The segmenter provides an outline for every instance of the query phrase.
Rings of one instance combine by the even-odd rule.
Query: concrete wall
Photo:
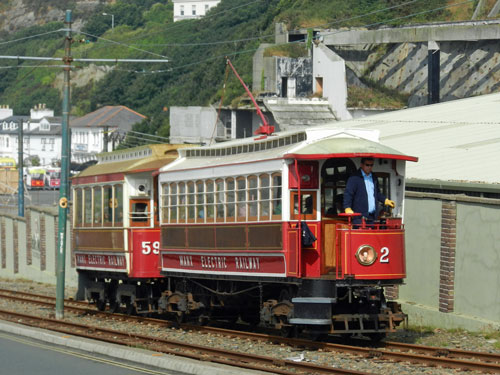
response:
[[[455,272],[456,279],[455,288],[455,309],[462,313],[487,319],[495,317],[500,321],[500,233],[498,226],[500,222],[500,206],[476,205],[464,202],[457,205],[457,242]]]
[[[309,57],[290,58],[288,57],[275,57],[276,63],[276,89],[275,93],[277,96],[293,98],[298,97],[307,97],[311,95],[313,91],[311,78],[312,74],[312,63]],[[288,80],[288,90],[285,91],[282,84],[284,78]],[[292,85],[292,80],[294,80],[296,84]]]
[[[408,106],[413,107],[427,104],[428,49],[427,42],[408,42],[388,45],[352,46],[332,46],[335,52],[343,58],[348,68],[352,70],[358,77],[370,72],[366,77],[379,84],[410,96]],[[483,40],[475,42],[454,41],[450,42],[439,42],[440,56],[440,101],[447,101],[496,92],[500,87],[500,65],[497,63],[500,57],[500,46],[497,40]]]
[[[0,277],[15,279],[27,279],[43,283],[56,284],[56,265],[57,259],[56,246],[58,213],[57,209],[45,208],[27,207],[24,218],[9,214],[0,212]],[[72,265],[73,256],[71,252],[70,239],[71,228],[68,221],[67,227],[68,231],[66,247],[65,285],[76,287],[78,282],[76,270]]]
[[[406,285],[399,287],[399,301],[408,315],[410,324],[448,328],[462,328],[472,330],[500,329],[500,232],[497,227],[500,220],[500,201],[492,199],[428,193],[406,192],[407,200],[405,205],[406,251],[407,278]]]
[[[212,137],[221,136],[225,134],[223,125],[219,120],[216,131],[213,130],[216,125],[217,114],[215,108],[207,107],[187,106],[189,107],[171,107],[170,112],[170,144],[189,142],[188,143],[208,143]]]
[[[406,285],[400,287],[399,297],[404,300],[409,301],[418,301],[418,303],[437,309],[438,307],[439,286],[440,240],[441,216],[440,218],[441,204],[440,200],[424,200],[410,199],[405,202],[405,220],[406,236],[405,241],[407,248],[406,254],[407,274]]]
[[[347,95],[346,72],[345,63],[343,59],[321,43],[313,46],[313,80],[322,79],[323,85],[322,97],[327,99],[336,115],[337,119],[344,120],[353,118],[347,109]]]

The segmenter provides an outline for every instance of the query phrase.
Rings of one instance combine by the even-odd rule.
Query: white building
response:
[[[19,123],[23,125],[23,159],[35,156],[39,157],[41,165],[49,165],[61,159],[61,117],[54,117],[54,111],[45,107],[45,104],[40,104],[30,110],[30,116],[13,116],[13,110],[4,106],[0,110],[0,156],[13,157],[18,164],[18,145]]]
[[[131,131],[133,125],[142,121],[147,117],[136,112],[125,106],[106,106],[87,114],[70,122],[71,134],[71,153],[72,161],[79,163],[84,163],[91,160],[96,160],[96,155],[101,152],[112,151],[120,142],[125,136],[126,132]]]
[[[193,19],[200,18],[206,15],[209,9],[216,7],[221,0],[173,0],[174,8],[174,22],[187,19]]]

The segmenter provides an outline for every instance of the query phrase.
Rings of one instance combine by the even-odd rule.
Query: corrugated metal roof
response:
[[[272,114],[275,120],[282,130],[288,129],[294,126],[314,126],[332,122],[336,120],[336,118],[333,113],[327,100],[311,99],[293,99],[267,98],[263,100],[266,107]]]
[[[338,124],[345,127],[375,129],[380,130],[380,142],[407,154],[419,157],[419,163],[408,163],[407,168],[407,177],[422,180],[436,180],[454,182],[473,182],[487,184],[500,184],[500,175],[498,163],[500,159],[500,93],[475,97],[391,112],[353,120],[345,121]]]

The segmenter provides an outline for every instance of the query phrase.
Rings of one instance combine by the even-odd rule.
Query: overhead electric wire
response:
[[[362,26],[363,27],[369,27],[379,25],[412,17],[437,11],[456,6],[461,5],[468,3],[474,2],[476,0],[465,0],[465,1],[458,3],[447,5],[441,7],[435,8],[429,10],[413,13],[409,15],[397,17],[389,20],[390,21],[382,21]],[[324,33],[321,35],[332,35],[345,32],[349,32],[351,30],[336,30],[336,31],[329,33]]]
[[[235,56],[240,54],[244,54],[256,51],[258,49],[252,48],[252,49],[230,53],[226,53],[200,61],[195,62],[174,67],[168,69],[147,71],[145,70],[140,71],[136,70],[121,69],[119,70],[124,71],[139,74],[157,74],[188,67],[199,64],[205,63],[212,60],[227,56]],[[388,24],[394,21],[409,18],[416,16],[441,10],[452,7],[469,3],[476,0],[467,0],[459,3],[449,4],[444,6],[410,14],[405,16],[397,17],[391,19],[369,24],[358,26],[359,27],[367,27],[384,24]],[[407,2],[356,16],[345,19],[339,20],[313,27],[336,24],[363,17],[384,11],[408,5],[421,0],[412,0]],[[111,40],[86,33],[81,32],[82,34],[107,41],[108,42],[128,47],[145,53],[149,53],[158,56],[167,58],[166,56],[138,48],[132,46],[124,43]],[[222,41],[213,43],[234,43],[240,41],[244,41],[269,37],[272,35],[265,35],[259,37]],[[252,4],[262,0],[256,0],[215,14],[210,16],[206,16],[205,18],[213,17],[217,15],[225,12]],[[330,33],[324,33],[321,35],[330,35],[342,32],[347,32],[350,30],[337,30]],[[303,40],[296,41],[278,44],[283,45],[303,42]],[[48,33],[61,31],[65,29],[60,29]],[[31,36],[34,37],[47,34],[47,33]],[[194,46],[200,44],[191,44]]]
[[[451,4],[444,6],[424,11],[414,13],[404,16],[392,18],[391,19],[375,23],[358,26],[358,28],[367,27],[383,24],[388,24],[395,21],[412,17],[423,14],[429,13],[464,4],[473,2],[476,0],[465,0],[465,1],[458,3]],[[175,70],[199,64],[205,63],[211,60],[225,56],[233,56],[246,53],[255,52],[257,49],[254,48],[249,50],[244,51],[240,51],[236,53],[229,53],[215,57],[207,58],[207,59],[171,68],[173,70]],[[351,30],[337,30],[330,33],[324,33],[321,35],[330,35],[338,33],[347,32]],[[279,45],[287,45],[306,41],[304,39],[296,41],[276,44]]]
[[[211,15],[204,16],[203,19],[208,19],[224,13],[250,5],[257,2],[261,1],[263,0],[256,0],[240,5],[235,7],[228,9],[222,11]],[[142,36],[129,39],[129,41],[137,40],[142,38],[149,37],[157,34],[164,33],[173,29],[180,26],[185,26],[179,23],[163,29],[157,32],[152,33],[148,33],[146,36]],[[97,39],[101,39],[111,43],[120,43],[115,41],[104,38],[89,34],[85,34]],[[97,49],[107,47],[107,45],[103,46],[95,46],[94,49]]]
[[[64,31],[64,29],[57,29],[59,30],[55,30],[48,32],[34,35],[16,39],[8,41],[0,42],[0,46],[6,44],[12,43],[24,40],[38,37],[46,35],[53,33]]]
[[[130,130],[130,131],[127,132],[141,135],[148,136],[156,138],[159,138],[167,140],[169,139],[168,137],[164,137],[156,135],[154,135],[146,133],[139,132]]]
[[[218,41],[214,42],[194,43],[177,43],[155,44],[138,44],[136,45],[151,46],[196,46],[211,45],[233,43],[244,41],[256,40],[268,38],[275,37],[275,34],[268,34],[260,36],[241,39],[229,40]],[[319,25],[308,27],[308,29],[313,28],[319,28],[327,25],[331,25],[338,24],[357,19],[396,8],[402,7],[413,3],[426,0],[412,0],[407,2],[388,7],[370,12],[355,16]]]
[[[142,49],[134,47],[130,45],[120,42],[115,41],[101,37],[80,31],[81,34],[95,38],[104,40],[112,44],[115,44],[123,46],[142,52],[154,55],[160,57],[167,58],[167,56],[166,56],[152,52]]]

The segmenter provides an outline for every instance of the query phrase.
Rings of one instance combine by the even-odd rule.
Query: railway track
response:
[[[6,320],[34,327],[47,329],[63,333],[131,347],[139,347],[170,355],[180,356],[202,361],[207,361],[249,369],[284,375],[301,374],[311,374],[370,375],[369,373],[352,370],[348,370],[318,365],[310,363],[304,363],[245,353],[186,343],[181,341],[168,340],[150,336],[135,334],[93,326],[73,323],[64,321],[13,312],[0,309],[0,318]]]
[[[430,366],[438,366],[456,369],[478,371],[486,373],[500,373],[500,354],[496,353],[476,352],[393,342],[387,342],[381,343],[381,347],[367,347],[359,345],[349,345],[327,342],[319,342],[301,339],[292,339],[260,333],[238,331],[208,326],[195,326],[187,324],[183,324],[179,327],[186,330],[195,330],[200,332],[247,339],[264,342],[270,342],[278,344],[285,344],[293,347],[353,354],[364,358],[382,360],[388,360]],[[95,309],[90,309],[88,303],[68,300],[65,304],[65,308],[81,314],[101,315],[105,317],[127,321],[155,324],[164,327],[178,326],[176,323],[158,319],[100,312]],[[0,290],[0,298],[8,298],[26,303],[40,304],[44,306],[54,307],[55,298],[41,295]],[[278,360],[281,366],[288,366],[287,361],[273,359],[275,364]],[[158,340],[158,338],[148,337],[143,337],[142,340]],[[95,327],[91,329],[99,329]],[[352,371],[348,373],[356,373]]]

